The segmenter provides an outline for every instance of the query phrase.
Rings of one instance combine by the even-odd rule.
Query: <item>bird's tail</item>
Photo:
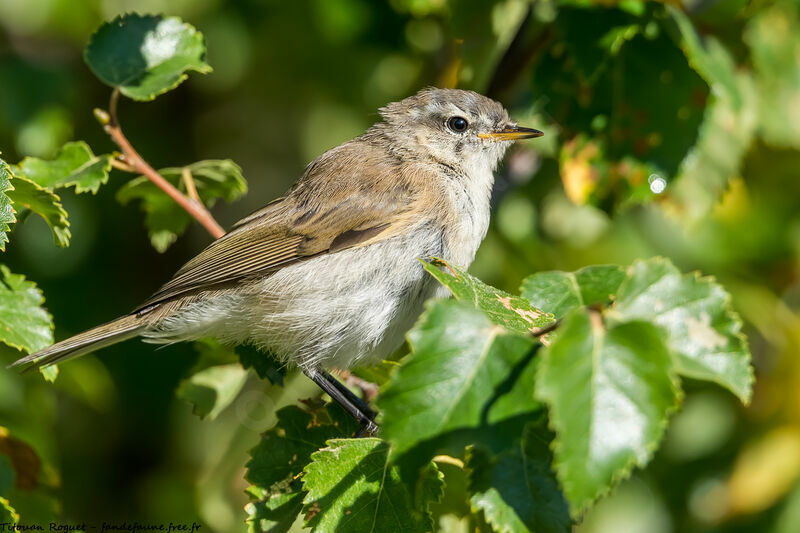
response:
[[[121,317],[59,342],[16,361],[10,367],[23,367],[27,370],[33,368],[48,366],[74,358],[135,336],[147,326],[147,322],[135,314]]]

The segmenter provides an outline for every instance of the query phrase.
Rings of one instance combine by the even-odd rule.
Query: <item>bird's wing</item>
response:
[[[238,222],[229,233],[215,241],[181,268],[174,277],[138,308],[136,312],[145,311],[152,306],[188,293],[234,283],[254,275],[264,275],[309,258],[375,242],[403,232],[403,228],[413,221],[418,202],[400,175],[402,171],[394,164],[370,164],[368,158],[350,165],[324,164],[310,167],[306,174],[285,198],[278,199]],[[357,177],[341,175],[343,168],[363,174]],[[316,179],[314,173],[321,173],[322,178]]]

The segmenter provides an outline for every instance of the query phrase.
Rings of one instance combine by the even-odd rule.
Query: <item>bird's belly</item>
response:
[[[375,244],[323,256],[285,268],[256,284],[244,297],[239,315],[227,325],[224,335],[234,342],[250,341],[304,367],[347,368],[354,365],[377,361],[388,356],[402,343],[404,335],[422,311],[424,301],[436,293],[438,285],[423,269],[417,258],[442,254],[442,237],[439,231],[426,226],[409,236],[391,238]]]

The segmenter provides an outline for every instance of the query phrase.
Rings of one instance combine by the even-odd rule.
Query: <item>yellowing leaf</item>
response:
[[[800,427],[792,425],[774,428],[751,444],[747,445],[737,458],[728,483],[730,512],[734,514],[750,514],[762,511],[770,507],[791,490],[800,477]]]

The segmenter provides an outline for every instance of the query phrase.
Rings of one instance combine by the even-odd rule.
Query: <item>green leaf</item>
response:
[[[27,281],[23,275],[13,274],[5,265],[0,265],[0,341],[10,346],[30,353],[41,349],[53,343],[53,327],[52,318],[43,307],[44,299],[42,293],[33,282]]]
[[[89,146],[83,141],[66,143],[59,151],[55,158],[51,160],[45,160],[33,157],[27,157],[20,162],[15,171],[18,176],[23,176],[44,188],[53,189],[74,186],[76,193],[90,192],[95,195],[101,185],[107,183],[111,166],[112,154],[94,155]]]
[[[14,211],[9,193],[13,188],[10,182],[12,178],[11,170],[4,160],[0,159],[0,251],[5,251],[5,245],[8,241],[8,234],[10,230],[10,225],[16,222]]]
[[[589,2],[558,2],[558,17],[546,24],[548,40],[527,75],[534,94],[548,93],[547,101],[541,101],[536,111],[547,115],[550,122],[558,125],[560,137],[569,141],[562,152],[560,173],[569,197],[574,201],[589,202],[608,211],[626,203],[653,200],[661,194],[696,141],[709,89],[706,83],[689,64],[682,51],[664,30],[664,26],[672,23],[664,14],[664,7],[651,2],[645,6],[640,2],[614,3],[619,7],[606,9]],[[639,4],[641,11],[626,9],[633,4]],[[653,101],[652,94],[659,94],[657,106]]]
[[[607,491],[618,480],[628,475],[634,465],[645,466],[663,436],[668,414],[676,407],[679,391],[671,357],[656,327],[644,322],[631,322],[616,325],[606,330],[597,313],[577,309],[568,314],[557,331],[550,346],[543,350],[535,390],[536,397],[548,404],[551,426],[556,434],[554,448],[557,474],[574,514],[579,514],[597,497]]]
[[[767,8],[759,11],[748,24],[744,33],[744,40],[749,45],[756,74],[756,81],[760,98],[759,117],[759,129],[765,141],[775,146],[800,149],[800,107],[797,96],[800,92],[800,35],[797,30],[800,25],[800,8],[796,2],[790,0],[776,1]]]
[[[690,64],[705,80],[711,88],[710,101],[706,109],[696,145],[692,148],[681,164],[677,180],[671,190],[671,196],[682,208],[678,214],[692,223],[705,215],[717,204],[730,179],[738,174],[743,159],[752,142],[758,118],[758,95],[751,75],[739,71],[732,56],[719,41],[712,36],[701,39],[689,18],[680,10],[672,6],[667,6],[668,11],[677,24],[677,38]]]
[[[85,51],[84,58],[92,72],[106,84],[119,89],[121,93],[135,100],[147,101],[178,86],[187,76],[186,72],[190,70],[208,74],[212,69],[205,61],[206,49],[202,34],[192,26],[175,17],[164,17],[156,15],[141,15],[132,13],[120,16],[108,23],[103,24],[93,35]]]
[[[123,205],[134,199],[140,200],[142,208],[146,214],[145,221],[153,246],[160,252],[165,251],[186,229],[194,219],[161,190],[145,177],[139,177],[130,181],[118,191],[117,198]],[[238,199],[247,192],[247,183],[242,175],[240,167],[230,160],[207,160],[194,163],[186,167],[172,167],[159,170],[160,174],[172,184],[185,193],[187,189],[181,174],[185,168],[189,170],[199,195],[206,206],[210,208],[221,198],[228,202]]]
[[[40,373],[47,382],[51,383],[55,382],[59,374],[59,369],[58,365],[52,365],[45,367],[41,367],[38,369]]]
[[[277,491],[280,487],[287,486],[302,473],[302,469],[309,461],[312,453],[323,447],[328,439],[353,436],[359,428],[358,424],[337,405],[332,405],[326,408],[307,411],[295,406],[287,406],[276,412],[277,422],[273,428],[264,433],[258,444],[250,451],[251,459],[246,465],[247,471],[245,477],[253,486],[247,491],[258,498]]]
[[[250,502],[245,507],[248,517],[246,521],[248,533],[284,533],[289,531],[303,509],[303,491],[294,492],[270,494],[266,499]]]
[[[597,304],[603,304],[608,302],[612,299],[624,277],[624,271],[621,267],[614,265],[600,265],[586,267],[574,272],[551,271],[538,273],[530,276],[522,282],[521,295],[531,301],[533,305],[560,318],[575,308]]]
[[[554,474],[551,469],[552,457],[549,447],[552,435],[532,422],[526,428],[523,437],[510,449],[494,456],[481,448],[474,448],[469,451],[466,465],[470,473],[469,488],[471,494],[470,503],[474,513],[483,511],[486,521],[499,533],[568,533],[573,530],[568,505],[561,492]]]
[[[261,380],[266,379],[275,385],[283,386],[284,380],[287,370],[287,365],[274,358],[271,354],[263,352],[252,346],[246,345],[240,345],[235,348],[235,352],[238,356],[240,362],[245,369],[253,368]]]
[[[304,501],[307,518],[306,524],[315,532],[344,531],[351,533],[396,531],[409,532],[424,532],[432,530],[433,524],[427,513],[413,505],[411,497],[399,473],[398,467],[390,465],[390,458],[393,452],[389,444],[377,438],[335,439],[328,441],[328,446],[312,455],[312,461],[305,469],[303,484],[308,493]]]
[[[378,405],[383,414],[382,433],[400,455],[418,445],[434,439],[451,437],[479,428],[490,437],[489,425],[538,408],[530,396],[531,383],[523,383],[519,378],[530,361],[534,340],[527,335],[514,334],[495,324],[481,312],[464,301],[433,301],[408,336],[412,351],[379,395]],[[511,395],[516,399],[509,403],[502,403],[503,395]]]
[[[531,306],[530,302],[524,298],[512,295],[486,284],[462,270],[439,258],[433,258],[428,262],[421,260],[424,268],[443,285],[448,288],[457,300],[462,300],[471,304],[477,309],[481,310],[491,321],[511,331],[526,334],[551,325],[554,321],[554,317]]]
[[[309,463],[312,453],[323,447],[328,439],[353,436],[360,426],[337,405],[329,404],[327,406],[304,410],[296,406],[284,407],[276,413],[278,421],[274,427],[263,434],[260,441],[250,452],[251,458],[247,465],[246,479],[253,484],[246,490],[255,501],[246,508],[249,515],[247,522],[250,531],[286,532],[301,511],[304,492],[299,479],[305,466]]]
[[[214,419],[233,402],[244,385],[247,378],[247,372],[239,363],[232,364],[212,366],[196,373],[181,382],[176,392],[177,397],[187,401],[193,405],[193,413],[202,418]]]
[[[194,374],[215,366],[235,364],[239,360],[233,348],[224,345],[217,340],[210,338],[203,338],[194,342],[193,346],[198,355],[197,359],[188,374]]]
[[[8,500],[0,496],[0,524],[18,524],[20,517],[19,515],[10,504]]]
[[[21,176],[14,176],[12,180],[13,190],[8,193],[13,203],[15,209],[26,208],[42,217],[51,229],[56,245],[62,247],[68,247],[71,236],[66,210],[62,206],[60,197],[50,190],[39,185]]]
[[[666,343],[674,355],[676,368],[680,374],[697,379],[715,382],[729,389],[745,403],[749,402],[752,393],[753,371],[750,363],[751,357],[738,315],[732,311],[728,293],[710,278],[701,278],[696,273],[684,275],[666,259],[658,258],[635,262],[628,270],[626,279],[619,288],[615,305],[608,315],[609,319],[618,321],[645,320],[662,327],[667,334]]]

